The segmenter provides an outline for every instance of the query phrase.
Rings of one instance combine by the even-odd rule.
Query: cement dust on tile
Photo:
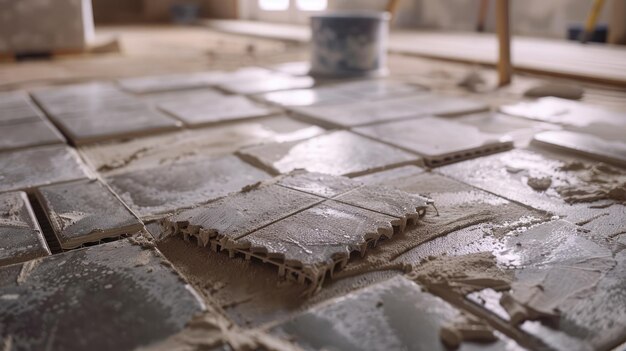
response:
[[[346,131],[337,131],[300,141],[270,144],[242,149],[239,154],[252,162],[276,173],[288,173],[296,169],[304,169],[310,172],[316,172],[337,175],[356,176],[388,168],[409,164],[416,164],[420,161],[419,157],[395,148]]]
[[[511,138],[502,134],[488,133],[484,132],[475,127],[436,117],[425,117],[409,120],[385,123],[355,128],[355,132],[416,153],[424,159],[425,163],[431,166],[437,166],[487,154],[506,150],[514,147]]]
[[[417,194],[431,199],[436,207],[427,207],[425,214],[416,225],[407,227],[406,232],[382,243],[371,249],[366,257],[353,260],[336,277],[358,275],[368,271],[382,269],[397,269],[407,265],[414,265],[430,255],[429,251],[435,254],[452,254],[456,251],[473,253],[470,247],[460,248],[454,240],[440,239],[449,235],[472,235],[477,241],[473,244],[475,249],[481,251],[486,248],[491,249],[498,246],[498,239],[510,232],[522,229],[536,223],[540,223],[550,219],[551,215],[525,208],[507,200],[445,177],[416,169],[411,172],[407,169],[402,171],[389,170],[374,178],[370,176],[355,178],[368,183],[378,182],[411,194]],[[443,245],[431,247],[430,241]]]
[[[297,344],[306,350],[330,349],[353,350],[380,350],[391,349],[426,350],[448,350],[442,341],[449,342],[450,347],[457,347],[462,350],[492,349],[497,350],[519,347],[515,342],[496,332],[482,322],[476,321],[472,328],[474,332],[464,333],[464,327],[468,328],[472,317],[466,315],[441,299],[423,291],[418,285],[402,277],[396,277],[317,306],[279,325],[272,330],[276,335],[292,338]],[[451,333],[458,333],[459,338],[450,337],[444,332],[451,329]],[[453,325],[458,320],[466,320],[464,324]]]
[[[208,101],[208,102],[203,99],[190,101],[186,100],[181,100],[169,101],[158,104],[160,109],[181,120],[185,125],[195,127],[209,125],[224,122],[248,119],[267,116],[278,112],[275,108],[269,107],[256,103],[245,97],[241,96],[227,96],[222,98]]]
[[[132,349],[162,340],[179,331],[198,313],[206,308],[195,292],[156,250],[139,246],[124,240],[73,251],[2,268],[0,276],[0,324],[5,326],[0,333],[4,340],[10,339],[13,347],[21,349],[45,349],[82,350],[88,348],[95,350]]]
[[[50,251],[25,193],[21,192],[9,192],[0,194],[0,266],[22,262],[50,255]]]
[[[244,121],[206,128],[173,132],[121,141],[94,144],[80,147],[79,151],[93,169],[106,174],[115,174],[143,168],[148,168],[175,163],[197,158],[210,157],[231,154],[243,147],[258,144],[273,142],[283,142],[309,138],[323,133],[324,129],[298,121],[285,116],[272,116],[251,121]]]
[[[133,234],[139,232],[144,226],[107,187],[95,180],[83,180],[37,188],[36,194],[45,211],[53,230],[63,249],[73,249],[86,243],[95,242],[107,238],[117,238],[124,234]]]
[[[183,208],[187,208],[213,200],[239,190],[244,187],[269,178],[266,173],[245,163],[235,156],[220,156],[222,157],[204,159],[193,162],[183,162],[155,167],[148,169],[141,169],[122,174],[108,176],[104,179],[128,206],[143,219],[154,217]]]
[[[552,154],[544,150],[540,153],[530,150],[514,150],[508,152],[467,161],[439,168],[437,172],[531,207],[565,217],[569,221],[575,223],[588,220],[606,212],[608,207],[613,204],[622,202],[620,188],[623,184],[624,170],[592,161],[561,154]],[[550,177],[550,184],[547,190],[534,189],[532,179]]]
[[[89,178],[90,176],[85,165],[82,162],[74,150],[65,146],[46,146],[34,148],[0,153],[0,191],[21,190],[28,190],[38,186],[52,184],[74,180]]]
[[[506,237],[504,249],[494,251],[495,256],[506,255],[509,259],[509,272],[514,274],[510,290],[490,297],[481,292],[473,295],[483,301],[498,299],[506,314],[504,320],[557,349],[574,349],[579,350],[610,349],[624,342],[623,330],[626,313],[623,307],[624,287],[624,275],[625,263],[623,250],[611,251],[605,239],[593,238],[578,226],[562,220],[558,220],[533,227]],[[500,307],[491,307],[495,314]]]

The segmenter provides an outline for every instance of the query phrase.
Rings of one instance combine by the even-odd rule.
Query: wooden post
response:
[[[509,13],[509,0],[496,0],[496,25],[499,47],[499,57],[497,65],[499,80],[499,86],[502,86],[510,84],[512,75],[511,54],[510,41],[511,43]]]

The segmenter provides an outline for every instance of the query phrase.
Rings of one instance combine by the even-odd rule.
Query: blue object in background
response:
[[[188,24],[192,23],[198,19],[199,15],[200,9],[199,5],[191,3],[183,3],[181,4],[175,4],[170,7],[170,13],[172,22],[180,24]]]
[[[311,45],[311,74],[318,76],[342,77],[359,76],[378,76],[387,74],[386,60],[387,50],[386,51],[390,14],[385,12],[352,12],[337,12],[315,15],[311,17],[312,40]]]
[[[587,38],[589,42],[595,42],[604,43],[607,41],[608,33],[608,25],[597,25],[591,37]],[[570,25],[568,28],[568,32],[567,36],[568,40],[579,41],[584,30],[584,25],[580,24]]]

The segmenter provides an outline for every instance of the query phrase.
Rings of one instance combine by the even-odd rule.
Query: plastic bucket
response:
[[[387,43],[390,14],[385,12],[333,12],[311,16],[312,41],[311,46],[311,74],[317,76],[341,77],[360,76],[378,76],[387,74]]]

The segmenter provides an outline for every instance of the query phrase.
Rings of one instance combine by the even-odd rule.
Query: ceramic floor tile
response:
[[[360,100],[381,99],[386,99],[409,95],[417,94],[421,92],[425,92],[425,88],[416,85],[412,85],[398,81],[373,79],[333,85],[329,87],[341,94],[351,98]]]
[[[588,157],[621,166],[626,168],[626,138],[622,141],[612,141],[592,135],[568,131],[550,131],[539,133],[534,136],[533,142],[550,147],[581,154]]]
[[[74,145],[80,145],[110,140],[133,137],[176,129],[182,126],[180,122],[159,112],[154,111],[143,106],[138,106],[127,110],[113,110],[109,111],[103,110],[91,115],[87,118],[82,118],[80,113],[76,114],[67,114],[55,117],[60,127],[70,139]]]
[[[228,249],[230,243],[258,229],[323,201],[323,198],[307,194],[276,185],[269,185],[256,189],[234,194],[206,205],[183,211],[171,217],[161,220],[163,230],[172,234],[177,233],[182,233],[187,237],[195,237],[199,245],[208,246],[210,242],[214,249],[218,249],[215,245]]]
[[[626,256],[622,250],[613,253],[607,246],[607,241],[590,238],[588,233],[578,226],[562,220],[558,220],[536,226],[505,239],[504,247],[494,252],[507,258],[514,274],[511,290],[495,296],[501,301],[489,309],[495,313],[503,307],[502,318],[558,350],[576,350],[611,349],[624,342],[625,314],[621,301],[626,284],[622,278],[626,271]],[[539,315],[543,321],[533,321]]]
[[[179,101],[198,101],[196,100],[210,101],[224,97],[225,95],[217,90],[208,88],[204,88],[200,89],[182,90],[145,94],[138,96],[140,100],[152,105],[156,105],[160,103]]]
[[[65,139],[56,128],[47,121],[43,119],[39,119],[31,122],[22,122],[3,126],[0,130],[0,151],[4,151],[30,147],[65,143]]]
[[[444,116],[483,111],[488,108],[484,103],[465,98],[439,95],[428,93],[422,93],[417,95],[384,100],[369,101],[327,106],[309,106],[291,108],[295,113],[329,127],[345,128],[417,117],[431,115],[437,115]]]
[[[415,224],[426,209],[425,198],[378,186],[364,186],[353,189],[360,184],[344,178],[311,174],[307,177],[299,172],[275,180],[271,183],[237,193],[204,206],[185,211],[161,220],[161,229],[166,236],[193,237],[199,246],[210,246],[215,250],[227,250],[232,258],[238,252],[248,258],[255,257],[279,266],[279,273],[301,281],[309,280],[314,290],[323,280],[325,273],[345,266],[351,252],[358,251],[364,254],[369,244],[374,245],[381,236],[391,238],[395,232],[403,233],[409,219]],[[338,196],[336,201],[304,192],[306,191],[326,195],[349,191]],[[288,185],[305,191],[287,188]]]
[[[620,194],[617,190],[626,175],[624,171],[594,162],[559,154],[552,154],[544,151],[540,153],[529,150],[513,150],[503,153],[484,157],[438,168],[437,172],[471,185],[531,207],[561,216],[574,223],[583,222],[607,213],[609,206],[622,201],[611,198]],[[599,184],[596,179],[602,180]]]
[[[593,128],[601,125],[618,126],[626,126],[626,114],[603,108],[599,106],[553,97],[544,97],[534,101],[520,102],[515,104],[502,106],[499,110],[504,113],[516,116],[533,119],[575,127],[580,127]]]
[[[268,67],[270,69],[278,72],[295,76],[301,76],[308,75],[310,68],[310,63],[307,61],[298,61],[296,62],[291,62],[283,63],[275,65]]]
[[[275,108],[263,106],[244,97],[240,96],[225,96],[227,97],[209,101],[203,101],[201,100],[192,102],[186,101],[172,101],[163,103],[158,105],[159,108],[184,122],[185,125],[194,127],[220,123],[266,116],[273,114],[277,112]]]
[[[337,175],[355,176],[387,168],[408,164],[414,164],[420,162],[419,157],[387,145],[359,136],[347,131],[337,131],[302,141],[294,142],[270,144],[256,147],[247,148],[240,151],[241,155],[255,162],[276,173],[288,173],[295,169],[305,169],[310,172],[316,172]]]
[[[507,115],[499,113],[485,112],[475,114],[458,116],[450,120],[456,122],[476,127],[482,132],[502,135],[511,137],[516,147],[525,147],[529,145],[536,133],[552,130],[561,130],[560,126],[554,124],[522,118]]]
[[[147,169],[143,169],[117,175],[107,176],[105,180],[129,207],[143,219],[155,216],[183,208],[205,203],[239,190],[244,187],[269,178],[266,173],[253,167],[234,156],[225,156],[213,159],[209,159],[193,162],[184,162]]]
[[[287,176],[279,180],[276,184],[292,189],[319,196],[327,198],[331,198],[363,185],[359,182],[346,177],[336,176],[320,173],[313,173],[302,171],[294,171]]]
[[[198,313],[205,309],[197,294],[156,250],[132,244],[124,240],[73,251],[3,268],[0,272],[0,323],[4,326],[0,333],[0,337],[18,349],[83,350],[87,348],[94,350],[130,350],[160,341],[179,331]]]
[[[297,89],[271,92],[255,96],[256,99],[280,106],[289,107],[323,105],[344,104],[354,102],[354,99],[342,95],[331,87],[317,87],[319,88],[305,89]]]
[[[105,185],[96,180],[82,180],[67,183],[41,187],[36,190],[36,195],[43,208],[55,234],[63,249],[72,249],[87,243],[95,242],[107,238],[115,238],[125,234],[133,234],[139,232],[144,226]]]
[[[420,168],[411,169],[407,167],[403,169],[395,169],[354,179],[372,186],[380,184],[413,194],[432,199],[434,206],[425,207],[426,212],[416,226],[407,227],[406,234],[396,240],[386,241],[370,251],[368,255],[374,262],[379,261],[383,262],[417,264],[429,254],[423,254],[429,250],[424,246],[458,232],[458,242],[466,242],[465,237],[473,237],[476,242],[475,249],[493,248],[497,239],[508,233],[529,225],[549,221],[552,215],[530,209],[494,195],[432,172],[422,172]],[[454,246],[457,240],[450,240],[436,247],[443,254],[451,255],[460,248]],[[369,267],[371,260],[366,259],[352,261],[345,271],[355,271]]]
[[[16,123],[29,122],[33,122],[41,120],[42,114],[30,100],[27,94],[22,92],[8,92],[4,93],[0,93],[0,125],[6,125]]]
[[[285,266],[289,273],[293,270],[302,282],[307,277],[316,287],[324,276],[323,272],[333,271],[337,268],[345,266],[352,252],[357,251],[364,254],[369,243],[376,241],[382,236],[392,237],[394,230],[392,224],[397,218],[344,204],[331,200],[327,200],[322,203],[262,228],[236,241],[237,248],[276,260],[276,264]]]
[[[321,134],[325,131],[318,127],[291,119],[285,116],[272,116],[248,121],[237,122],[208,128],[181,131],[127,140],[81,146],[79,150],[85,159],[95,170],[109,174],[116,173],[122,173],[141,168],[149,168],[202,157],[209,157],[230,154],[246,146],[271,142],[282,142],[303,139]]]
[[[217,82],[221,81],[226,73],[218,71],[212,72],[201,72],[161,75],[159,76],[150,76],[127,78],[118,80],[118,85],[123,89],[132,93],[141,94],[180,90],[202,88],[212,86]]]
[[[89,178],[90,176],[86,167],[82,162],[75,151],[67,146],[47,146],[0,153],[0,192],[15,190],[28,190],[38,186]]]
[[[481,132],[478,128],[436,117],[426,117],[404,121],[400,121],[355,128],[355,132],[416,153],[423,157],[425,163],[431,166],[437,166],[483,155],[506,150],[512,148],[513,144],[509,137],[496,134]]]
[[[463,316],[462,312],[443,300],[424,291],[416,284],[402,277],[397,277],[352,293],[317,307],[312,308],[274,328],[273,332],[279,335],[292,338],[299,346],[306,350],[336,349],[347,350],[449,350],[439,337],[441,330]],[[483,324],[479,326],[493,337],[491,342],[464,341],[456,347],[460,350],[496,350],[520,348],[516,343]]]
[[[141,104],[138,100],[118,89],[112,83],[93,82],[95,83],[89,83],[52,87],[42,88],[31,92],[31,96],[35,99],[48,115],[53,117],[69,113],[78,113],[89,114],[108,109],[112,106],[131,106]]]
[[[243,81],[227,82],[219,85],[218,87],[223,90],[234,94],[249,95],[265,93],[274,91],[294,89],[311,88],[315,83],[314,79],[308,76],[295,77],[288,75],[276,74],[263,79],[247,81]]]
[[[0,193],[0,266],[22,262],[45,256],[50,255],[50,251],[25,193],[21,192]]]

